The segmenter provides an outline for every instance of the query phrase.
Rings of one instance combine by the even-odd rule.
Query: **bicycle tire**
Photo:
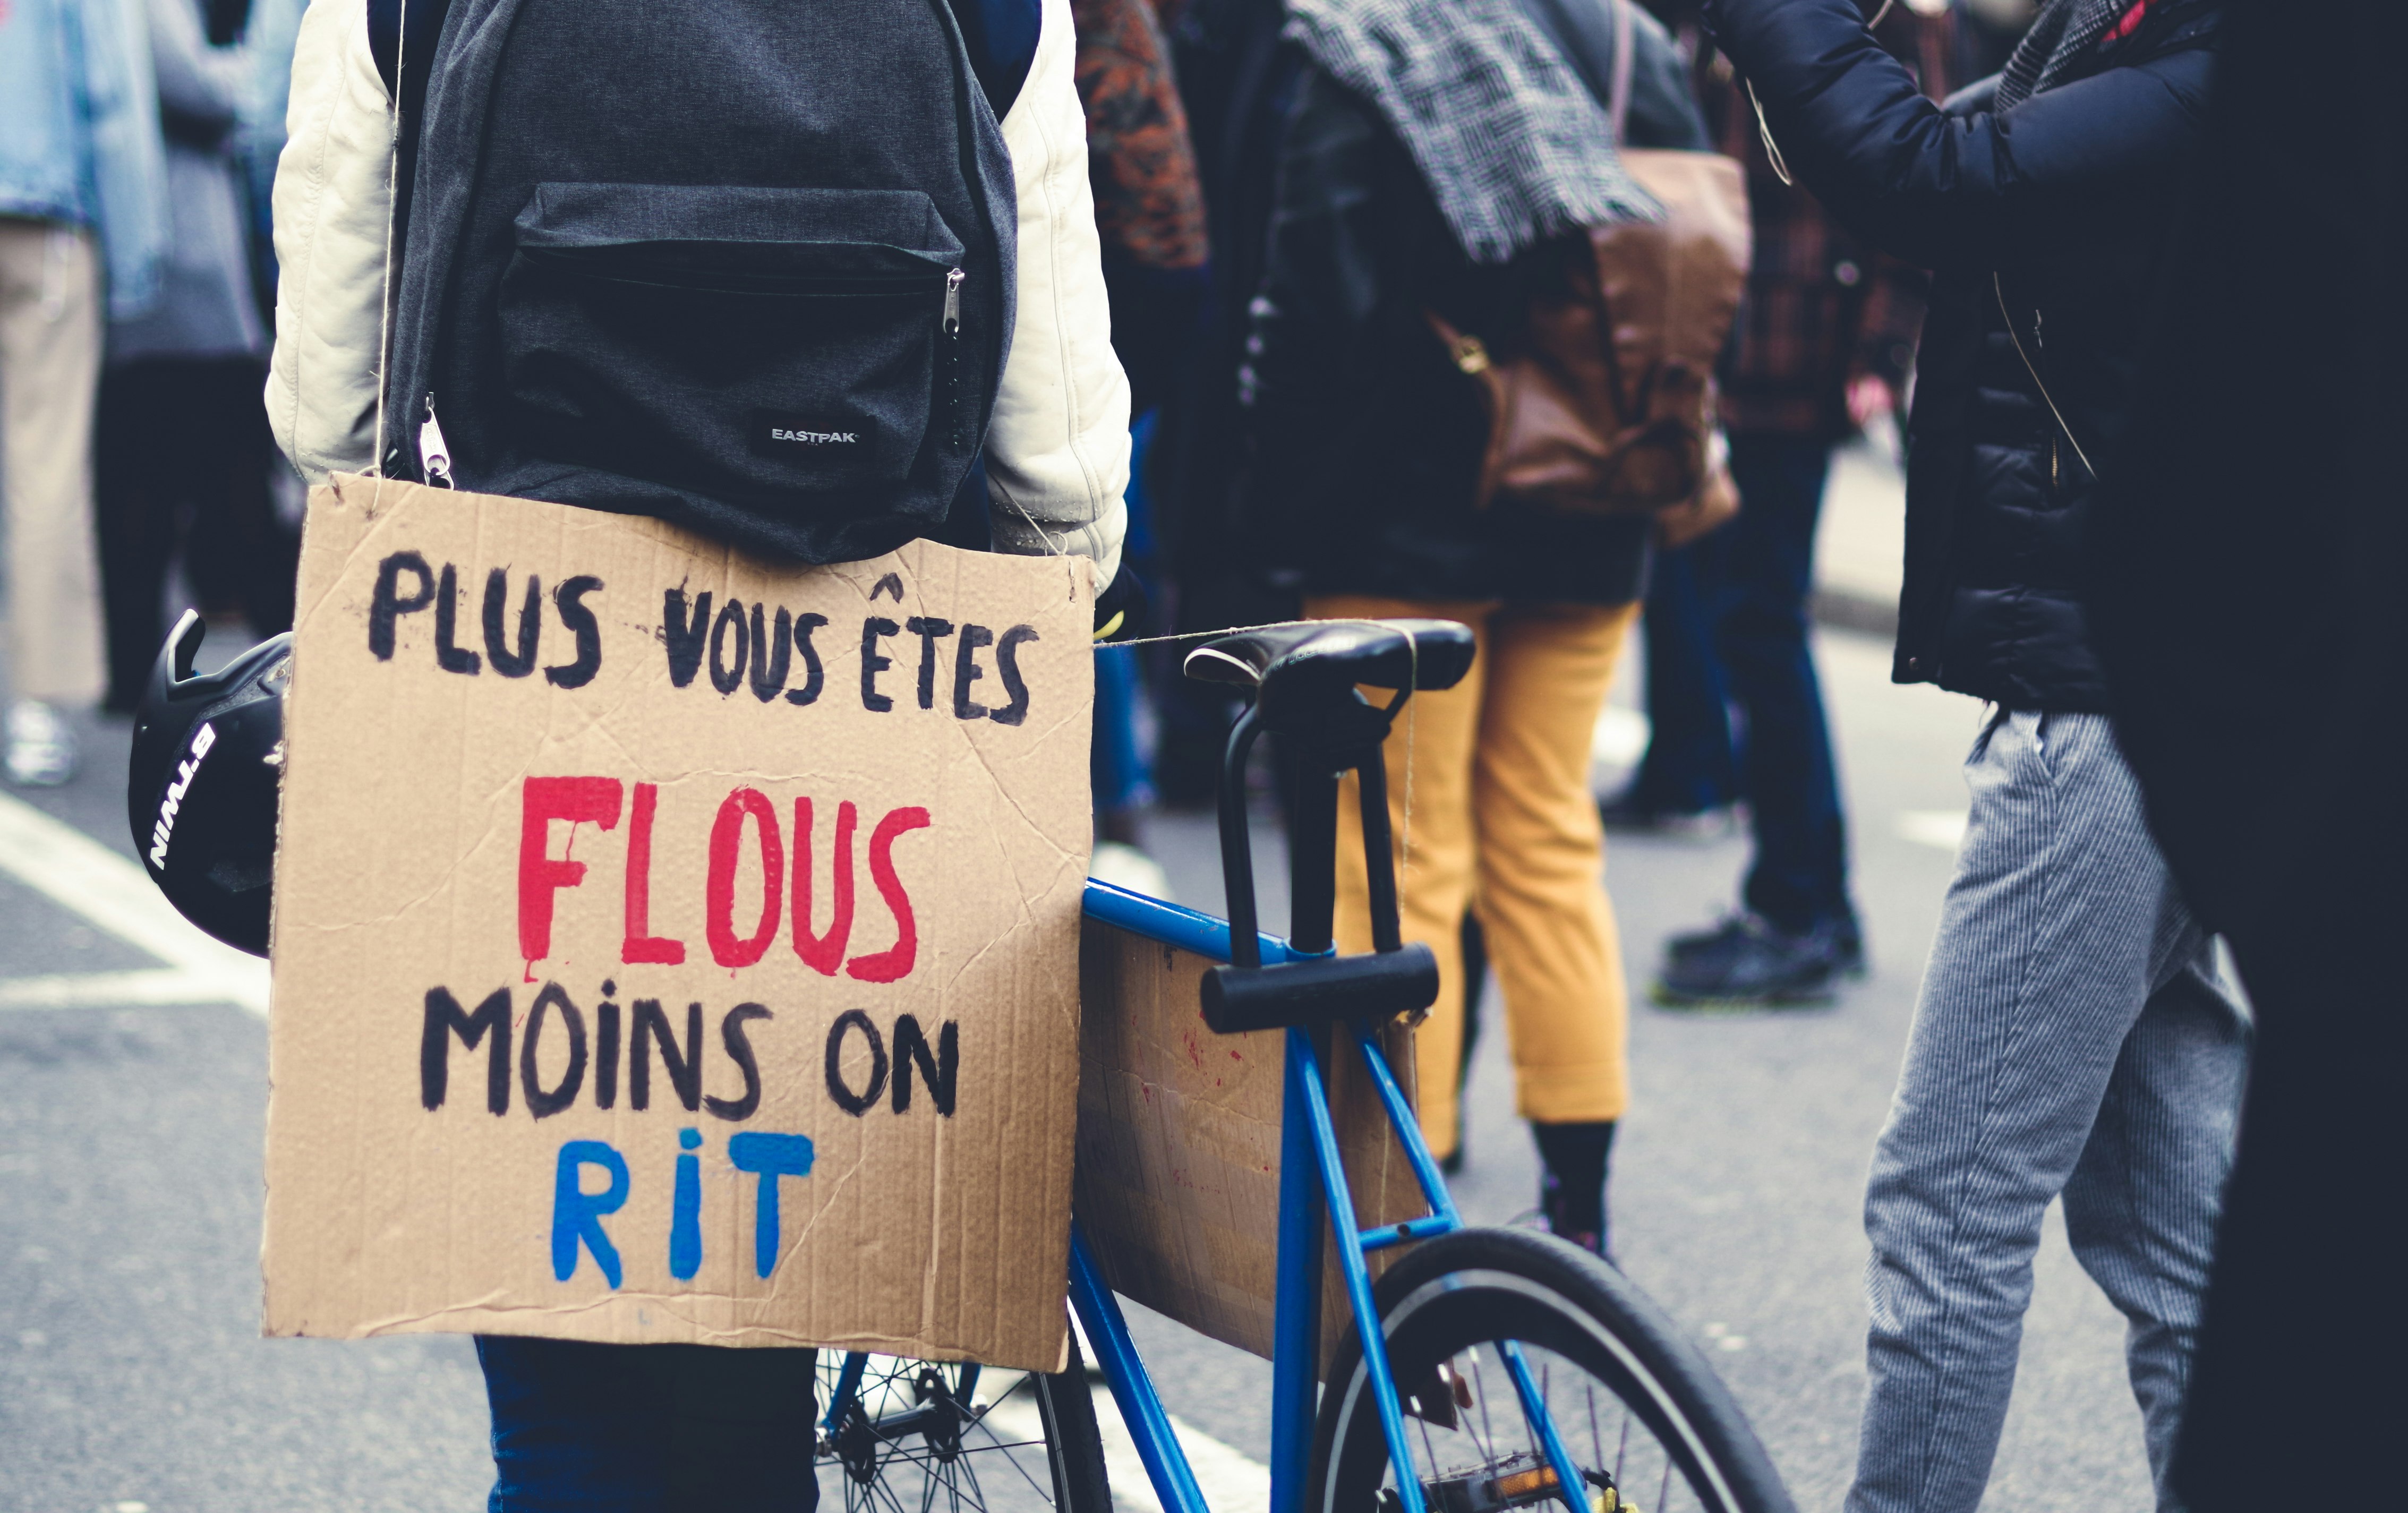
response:
[[[1563,1506],[1525,1420],[1520,1450],[1501,1453],[1512,1434],[1498,1434],[1487,1382],[1512,1383],[1502,1362],[1484,1379],[1479,1349],[1512,1340],[1543,1370],[1560,1359],[1587,1379],[1584,1403],[1554,1389],[1555,1375],[1533,1373],[1572,1461],[1589,1484],[1582,1500],[1591,1509],[1675,1513],[1688,1504],[1671,1491],[1675,1472],[1703,1513],[1796,1513],[1790,1496],[1727,1387],[1670,1320],[1614,1268],[1563,1240],[1533,1231],[1470,1228],[1415,1245],[1380,1280],[1373,1291],[1406,1417],[1407,1436],[1425,1448],[1414,1454],[1430,1513],[1470,1513],[1502,1506]],[[1319,1513],[1372,1513],[1398,1507],[1388,1449],[1355,1331],[1350,1326],[1336,1355],[1317,1420],[1306,1503]],[[1594,1390],[1600,1385],[1623,1409],[1621,1440],[1610,1458]],[[1652,1462],[1627,1454],[1634,1421],[1653,1435],[1663,1474],[1656,1486],[1631,1486],[1628,1479],[1656,1480]],[[1433,1428],[1475,1449],[1473,1465],[1448,1464]],[[1470,1427],[1475,1382],[1484,1428]]]
[[[815,1460],[824,1510],[841,1506],[850,1513],[915,1513],[937,1507],[951,1513],[1112,1513],[1096,1412],[1075,1333],[1061,1373],[996,1373],[964,1363],[872,1358],[849,1412],[820,1433]],[[821,1401],[827,1401],[846,1358],[840,1351],[821,1352]]]

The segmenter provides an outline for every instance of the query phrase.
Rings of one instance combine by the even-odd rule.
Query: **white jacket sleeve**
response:
[[[287,122],[288,139],[278,163],[272,195],[275,250],[280,263],[276,336],[265,399],[275,437],[294,468],[313,486],[332,473],[374,471],[394,140],[390,102],[368,45],[365,7],[356,0],[311,0],[297,35]]]
[[[1000,127],[1013,164],[1018,205],[1016,326],[984,447],[995,538],[999,550],[1023,554],[1067,552],[1095,559],[1098,589],[1116,574],[1125,522],[1124,497],[1129,475],[1129,388],[1111,342],[1110,313],[1087,167],[1085,115],[1074,84],[1075,34],[1068,0],[1042,0],[1039,44],[1026,82]]]

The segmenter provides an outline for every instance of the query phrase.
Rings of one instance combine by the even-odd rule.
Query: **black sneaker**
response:
[[[1746,949],[1744,942],[1755,932],[1770,930],[1779,933],[1777,927],[1743,913],[1731,916],[1709,929],[1675,935],[1667,939],[1665,949],[1668,959],[1678,960],[1717,955],[1727,956]],[[1838,973],[1852,979],[1862,979],[1867,971],[1861,929],[1852,917],[1831,921],[1830,932]]]
[[[1714,925],[1705,929],[1674,935],[1667,939],[1665,949],[1668,959],[1678,960],[1707,954],[1727,953],[1736,949],[1739,941],[1751,928],[1750,915],[1741,913],[1728,916]]]
[[[1671,1007],[1702,1009],[1817,1005],[1832,1001],[1839,978],[1861,966],[1861,935],[1840,921],[1827,921],[1800,932],[1788,932],[1751,913],[1732,919],[1715,930],[1676,938],[1668,945],[1667,960],[1652,994],[1658,1004]]]

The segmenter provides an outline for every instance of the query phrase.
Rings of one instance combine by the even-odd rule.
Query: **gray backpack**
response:
[[[665,519],[761,554],[816,563],[873,557],[918,535],[943,535],[958,494],[983,523],[975,464],[1011,331],[1015,208],[1011,171],[983,77],[948,0],[815,0],[806,7],[741,0],[452,0],[430,61],[422,122],[404,108],[407,203],[380,450],[387,473],[432,483]]]

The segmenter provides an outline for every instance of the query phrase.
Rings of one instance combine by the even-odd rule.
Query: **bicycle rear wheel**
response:
[[[1529,1231],[1473,1228],[1418,1244],[1382,1277],[1375,1291],[1418,1480],[1430,1513],[1487,1513],[1490,1509],[1562,1505],[1557,1478],[1512,1377],[1516,1356],[1584,1486],[1578,1505],[1599,1513],[1795,1513],[1786,1491],[1727,1389],[1675,1326],[1613,1268],[1557,1238]],[[1350,1329],[1323,1395],[1306,1502],[1317,1513],[1392,1513],[1402,1505],[1358,1338]]]
[[[1066,1370],[1056,1375],[1001,1371],[970,1364],[820,1352],[819,1402],[841,1404],[833,1423],[821,1426],[816,1459],[822,1507],[865,1513],[1112,1513],[1094,1404],[1075,1335]],[[844,1380],[858,1359],[853,1383]]]

